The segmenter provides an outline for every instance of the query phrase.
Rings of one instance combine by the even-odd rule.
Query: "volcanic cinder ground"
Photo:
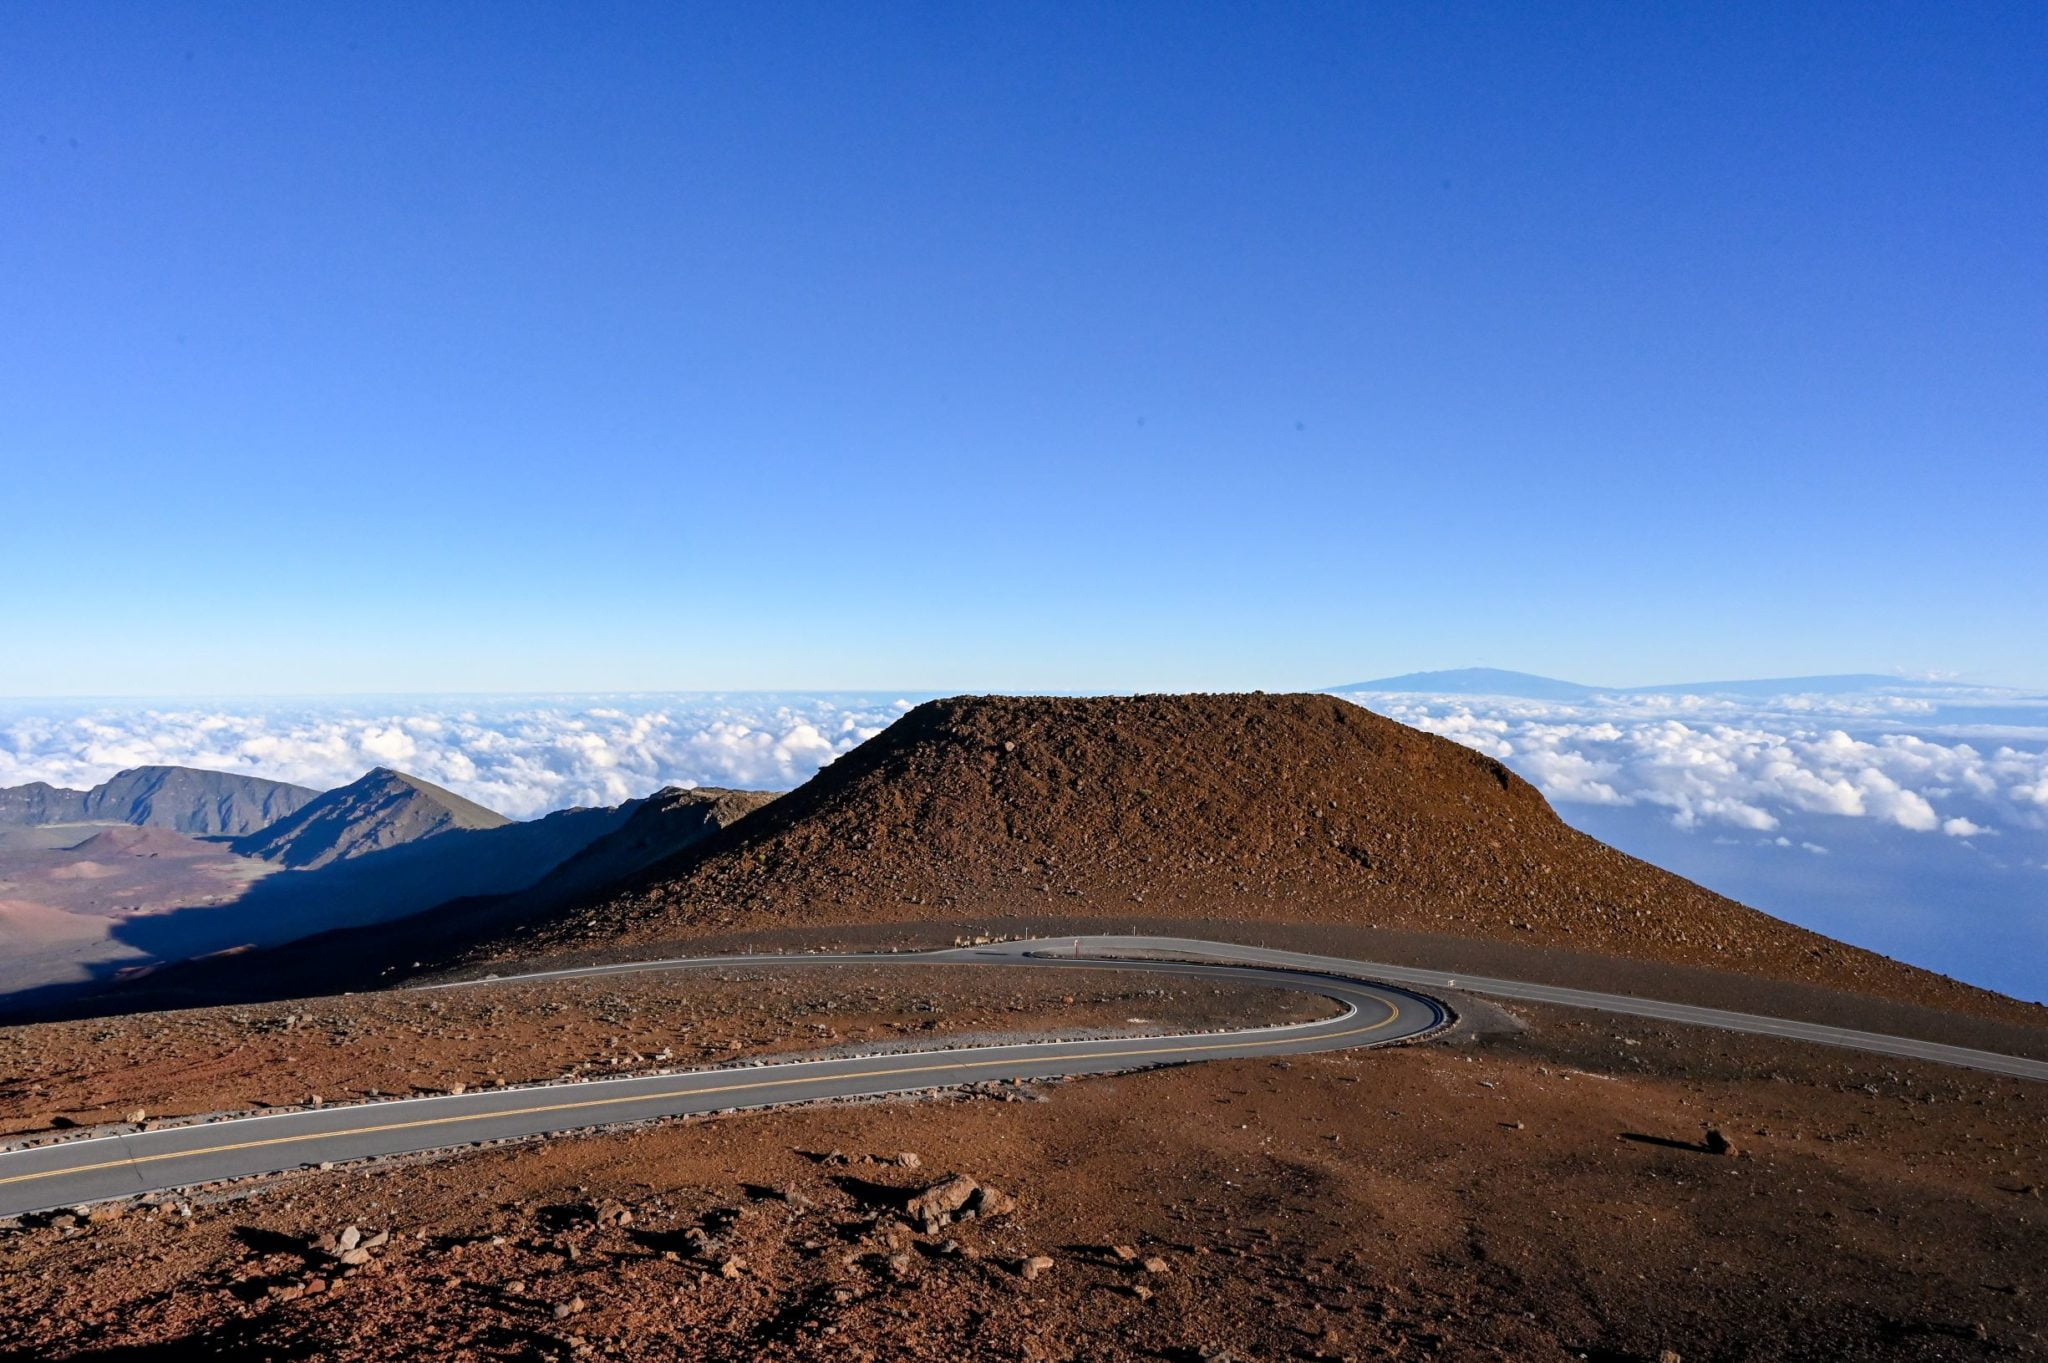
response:
[[[679,1122],[287,1176],[46,1218],[0,1234],[0,1359],[274,1358],[1357,1359],[2015,1359],[2048,1355],[2043,1085],[1787,1042],[1452,995],[1460,1026],[1421,1045]],[[1530,789],[1482,757],[1320,697],[1156,697],[1123,701],[963,700],[924,707],[811,782],[631,881],[463,943],[428,924],[392,925],[392,961],[455,971],[743,946],[942,944],[964,929],[1128,925],[1628,991],[2048,1055],[2042,1011],[1801,932],[1570,833]],[[442,994],[361,995],[13,1028],[0,1037],[0,1117],[17,1138],[46,1138],[144,1110],[157,1117],[724,1060],[815,1047],[1215,1026],[1299,1017],[1314,1001],[1127,974],[861,967],[486,985]],[[910,1199],[953,1174],[995,1189],[990,1214],[927,1229]]]

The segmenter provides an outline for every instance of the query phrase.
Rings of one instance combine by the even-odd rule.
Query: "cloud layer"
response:
[[[322,788],[345,784],[373,766],[391,766],[422,777],[516,818],[574,805],[611,805],[671,784],[784,789],[800,784],[827,762],[878,732],[912,704],[901,698],[748,695],[560,698],[182,706],[173,708],[54,707],[0,713],[0,787],[38,780],[82,789],[129,767],[161,763],[230,770]]]
[[[320,787],[343,784],[379,764],[407,770],[518,818],[576,804],[613,804],[673,783],[788,789],[897,718],[913,700],[889,695],[562,696],[558,697],[194,705],[174,707],[58,706],[0,711],[0,787],[36,780],[84,788],[128,767],[159,763],[233,770]],[[1681,829],[1758,834],[1826,827],[1829,819],[1862,819],[1908,833],[1965,839],[2048,833],[2048,703],[1999,709],[2000,726],[1972,725],[1916,696],[1788,697],[1756,703],[1695,696],[1613,696],[1575,704],[1488,697],[1344,693],[1361,704],[1503,759],[1562,805],[1645,806]]]
[[[1372,709],[1499,757],[1561,804],[1657,807],[1679,828],[1774,834],[1793,822],[1804,828],[1825,827],[1827,819],[1862,819],[1910,833],[1970,839],[2048,833],[2048,704],[2038,706],[2038,728],[2014,722],[2014,706],[2001,707],[1998,725],[1957,723],[1955,714],[1913,697],[1786,697],[1757,705],[1702,697],[1616,696],[1569,704],[1503,698],[1347,693]],[[1916,719],[1925,720],[1923,732],[1909,731]]]
[[[1924,694],[1780,697],[1765,701],[1693,696],[1606,696],[1576,704],[1489,697],[1343,693],[1373,709],[1497,756],[1537,784],[1567,818],[1615,845],[1815,929],[2028,997],[2048,997],[2048,822],[2048,702],[2008,697],[1996,705],[1958,704]],[[346,783],[376,764],[402,768],[517,818],[571,805],[614,804],[672,784],[788,789],[891,722],[921,696],[748,694],[556,697],[140,706],[51,705],[0,707],[0,787],[36,780],[83,788],[130,766],[163,763],[232,770],[324,787]]]

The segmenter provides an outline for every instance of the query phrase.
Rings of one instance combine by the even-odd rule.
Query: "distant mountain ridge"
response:
[[[1411,673],[1325,688],[1330,691],[1503,696],[1539,700],[1580,701],[1603,695],[1730,695],[1760,697],[1793,694],[1850,694],[1914,686],[1912,679],[1886,674],[1841,674],[1679,683],[1629,687],[1596,686],[1509,670],[1489,668],[1468,668]]]
[[[482,830],[502,827],[513,820],[431,783],[381,766],[346,786],[320,794],[283,819],[237,840],[232,847],[238,854],[270,860],[295,869],[312,869],[457,830]]]
[[[153,766],[127,771],[87,792],[35,782],[0,792],[0,1012],[77,1005],[98,986],[124,988],[161,970],[174,996],[185,978],[213,979],[206,968],[178,965],[223,951],[305,944],[280,957],[308,980],[348,977],[350,985],[376,983],[396,962],[389,949],[396,938],[418,951],[446,940],[462,944],[631,877],[711,836],[774,797],[769,792],[670,788],[616,806],[562,810],[519,822],[423,779],[383,767],[326,793],[224,772]],[[220,968],[216,989],[248,971],[240,954]],[[268,983],[260,977],[226,984],[229,993],[263,993]]]
[[[154,765],[128,769],[84,792],[38,782],[0,789],[0,824],[24,826],[79,822],[107,822],[166,828],[195,836],[241,836],[254,832],[296,812],[321,794],[309,788],[237,773],[174,766]]]
[[[179,915],[158,914],[138,920],[123,939],[151,968],[101,994],[99,1007],[79,1001],[79,990],[53,990],[25,1000],[0,997],[0,1012],[68,1002],[89,1012],[311,994],[378,986],[412,961],[448,956],[483,938],[513,930],[609,886],[623,884],[713,836],[776,797],[772,792],[672,788],[610,808],[562,810],[535,820],[480,830],[456,830],[317,868],[267,876],[238,904],[226,906],[230,922],[185,923]],[[193,959],[196,953],[236,944],[255,945],[257,951]],[[0,935],[8,931],[7,901],[0,901]]]

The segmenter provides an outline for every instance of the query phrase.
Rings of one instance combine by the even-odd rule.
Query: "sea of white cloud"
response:
[[[342,785],[381,765],[409,772],[515,818],[529,818],[561,807],[617,804],[669,785],[788,789],[810,778],[824,764],[877,733],[911,705],[911,700],[887,696],[759,695],[662,695],[364,700],[146,705],[17,704],[0,712],[0,787],[36,781],[83,789],[130,767],[161,764],[228,770],[320,788]]]
[[[1795,922],[2028,997],[2048,996],[2048,812],[2048,699],[1902,686],[1897,693],[1758,697],[1605,694],[1575,702],[1399,693],[1342,693],[1358,703],[1497,757],[1537,784],[1569,821],[1616,845]],[[572,805],[612,805],[670,785],[790,789],[888,725],[923,696],[734,694],[574,696],[146,704],[0,703],[0,787],[39,780],[80,789],[139,765],[169,764],[238,771],[323,788],[346,784],[374,766],[394,766],[522,819]]]
[[[1355,692],[1353,700],[1493,755],[1538,785],[1565,819],[1596,837],[1744,902],[1826,934],[2022,997],[2048,1001],[2048,698],[1910,685],[1895,692],[1775,696],[1604,694],[1569,703],[1494,697]]]
[[[398,767],[518,818],[572,805],[614,804],[671,784],[789,789],[890,723],[922,696],[732,694],[138,704],[17,703],[0,710],[0,787],[34,781],[84,788],[132,766],[174,764],[238,771],[322,788],[345,784],[373,766]],[[1644,806],[1683,829],[1779,835],[1789,826],[1825,830],[1830,819],[1868,820],[1908,833],[1973,840],[2048,831],[2048,701],[1976,711],[1921,694],[1778,697],[1763,701],[1697,696],[1608,695],[1572,703],[1490,697],[1347,693],[1360,704],[1499,757],[1562,805]]]
[[[1646,806],[1680,829],[1784,836],[1786,828],[1825,832],[1831,819],[1867,820],[1905,833],[1972,840],[2048,833],[2048,703],[2015,698],[1930,698],[1925,695],[1795,695],[1759,700],[1720,697],[1616,694],[1571,703],[1496,697],[1353,693],[1352,698],[1382,713],[1496,756],[1530,780],[1558,805]]]

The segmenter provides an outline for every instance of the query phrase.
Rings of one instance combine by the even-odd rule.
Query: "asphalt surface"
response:
[[[1190,939],[1097,935],[910,953],[679,958],[463,981],[429,988],[469,988],[516,980],[574,978],[672,969],[757,966],[1006,964],[1025,967],[1142,969],[1319,993],[1343,1005],[1339,1016],[1310,1023],[1213,1033],[897,1051],[343,1106],[95,1137],[0,1153],[0,1216],[17,1214],[315,1165],[668,1117],[840,1098],[867,1097],[990,1081],[1097,1074],[1163,1064],[1381,1045],[1429,1033],[1448,1020],[1448,1009],[1418,990],[1451,990],[1792,1039],[2048,1082],[2048,1063],[1907,1038],[1625,996]]]
[[[1007,954],[1080,943],[1089,955],[1108,959],[1125,952],[1187,957],[1341,975],[1432,990],[1450,989],[1473,994],[1530,1001],[1788,1039],[1985,1071],[2048,1083],[2048,1062],[1916,1039],[1622,995],[1208,941],[1134,936],[1090,936],[1035,943],[1005,943],[960,954],[995,952]]]
[[[1113,966],[1312,992],[1339,1002],[1341,1014],[1309,1023],[1197,1034],[1065,1041],[879,1053],[367,1103],[93,1137],[0,1153],[0,1215],[14,1215],[316,1165],[654,1119],[821,1100],[876,1096],[993,1081],[1097,1074],[1187,1061],[1286,1054],[1384,1044],[1425,1034],[1449,1017],[1436,1002],[1406,990],[1296,971],[1154,961],[1115,962]],[[642,968],[868,965],[955,961],[953,955],[872,955],[727,957],[649,964]],[[983,962],[1046,968],[1103,968],[1104,963],[1004,955]],[[543,972],[544,978],[618,971]]]
[[[879,958],[894,964],[1010,961],[1037,956],[1076,956],[1097,961],[1153,959],[1195,960],[1291,970],[1339,977],[1551,1004],[1807,1042],[1974,1069],[2048,1083],[2048,1062],[1916,1039],[1622,995],[1204,940],[1124,935],[1085,935],[1076,937],[1025,940],[932,952],[895,954]],[[554,979],[669,969],[701,963],[687,957],[541,972],[434,986],[449,989],[497,980]],[[771,956],[728,959],[761,962],[872,960],[867,957]]]

